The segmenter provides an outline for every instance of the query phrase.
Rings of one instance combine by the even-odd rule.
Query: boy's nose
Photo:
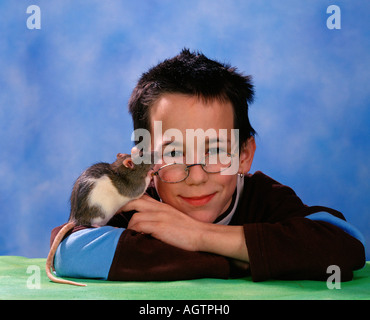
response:
[[[195,165],[188,168],[189,172],[189,174],[186,180],[184,181],[189,185],[198,185],[203,183],[207,181],[208,179],[208,175],[203,169],[201,165]]]

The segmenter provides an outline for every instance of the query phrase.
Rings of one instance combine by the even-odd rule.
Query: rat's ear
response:
[[[129,155],[127,154],[122,153],[118,153],[116,157],[118,158],[116,159],[123,159],[127,157],[129,157]]]
[[[122,161],[122,162],[124,166],[128,168],[133,169],[135,165],[134,164],[134,163],[131,158],[127,158]]]

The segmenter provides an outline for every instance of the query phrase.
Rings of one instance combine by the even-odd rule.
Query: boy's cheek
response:
[[[154,177],[154,184],[158,194],[162,200],[164,202],[168,204],[173,205],[173,200],[176,194],[177,190],[177,185],[175,184],[171,184],[162,182],[158,177]]]

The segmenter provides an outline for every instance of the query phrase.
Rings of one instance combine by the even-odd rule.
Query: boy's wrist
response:
[[[199,251],[209,252],[217,254],[242,261],[249,262],[249,257],[244,234],[244,230],[243,226],[226,226],[207,223],[204,223],[202,232],[199,233],[200,237],[199,244]]]

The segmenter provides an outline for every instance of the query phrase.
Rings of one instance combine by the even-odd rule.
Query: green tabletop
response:
[[[290,299],[294,300],[303,299],[370,299],[370,262],[362,269],[355,272],[353,281],[340,283],[340,289],[329,289],[326,282],[316,281],[279,281],[275,280],[256,283],[249,278],[223,280],[219,279],[202,279],[182,281],[142,282],[118,282],[91,280],[77,280],[87,284],[86,288],[53,283],[47,278],[44,269],[46,259],[31,259],[15,256],[0,256],[0,299],[119,299],[130,300],[134,299],[147,300],[215,300],[221,299],[226,300],[273,299]]]

